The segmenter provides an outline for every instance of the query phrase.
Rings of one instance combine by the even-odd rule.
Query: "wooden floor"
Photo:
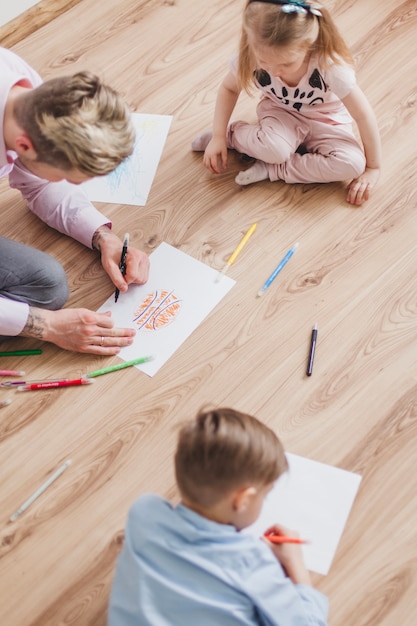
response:
[[[414,626],[417,622],[417,230],[417,43],[417,3],[413,0],[333,0],[326,2],[354,53],[360,82],[376,111],[383,141],[384,167],[382,180],[372,199],[360,209],[347,205],[341,185],[297,185],[263,182],[241,190],[233,181],[241,163],[231,154],[229,172],[215,178],[203,168],[201,155],[190,152],[192,137],[211,125],[216,89],[236,46],[243,0],[83,0],[11,46],[47,78],[87,68],[97,72],[124,94],[133,111],[174,115],[171,129],[146,208],[100,204],[121,235],[128,229],[134,242],[150,254],[163,240],[215,268],[221,268],[248,227],[256,220],[259,227],[229,273],[238,283],[153,379],[132,368],[99,379],[91,387],[15,395],[3,391],[0,398],[13,397],[12,404],[0,412],[1,483],[0,488],[0,623],[5,626],[103,626],[115,560],[122,543],[127,509],[139,494],[152,491],[176,499],[172,462],[178,422],[192,417],[203,404],[229,405],[255,414],[278,433],[288,451],[362,474],[363,481],[328,577],[313,576],[318,588],[329,595],[331,626]],[[49,229],[28,212],[20,196],[1,181],[2,234],[32,244],[57,257],[67,269],[72,292],[69,304],[97,309],[113,291],[94,253]],[[2,359],[2,366],[26,370],[29,378],[78,375],[119,360],[67,353],[46,344],[42,356]],[[12,525],[6,521],[26,497],[69,457],[73,462],[67,472]],[[296,241],[301,242],[295,257],[261,300],[255,298],[257,290],[282,255]],[[313,377],[304,376],[311,326],[318,322],[319,338]],[[36,340],[20,338],[0,343],[0,349],[41,347]],[[254,117],[254,102],[244,96],[233,119]]]

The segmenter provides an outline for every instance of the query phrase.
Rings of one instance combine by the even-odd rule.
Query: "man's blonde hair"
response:
[[[194,421],[186,424],[180,430],[175,458],[175,467],[177,483],[182,496],[192,503],[205,507],[213,505],[233,490],[246,486],[265,486],[273,482],[289,468],[282,444],[273,431],[253,416],[226,407],[200,412]]]
[[[133,152],[135,140],[135,132],[129,108],[116,91],[101,82],[99,78],[90,72],[83,71],[70,76],[51,79],[22,95],[15,101],[14,116],[17,123],[29,137],[37,154],[37,160],[64,170],[75,169],[90,177],[110,173]]]

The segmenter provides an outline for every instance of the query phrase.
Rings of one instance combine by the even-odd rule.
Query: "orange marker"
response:
[[[291,543],[294,544],[304,544],[308,543],[307,541],[299,538],[293,537],[289,537],[271,532],[264,535],[265,538],[272,543],[277,544]]]

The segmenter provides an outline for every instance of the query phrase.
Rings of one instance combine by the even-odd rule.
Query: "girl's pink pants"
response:
[[[323,183],[354,179],[364,172],[366,161],[363,151],[353,133],[351,124],[333,124],[306,118],[297,111],[289,111],[279,108],[269,98],[263,98],[257,106],[258,124],[251,124],[241,121],[232,122],[228,127],[227,142],[229,147],[262,161],[268,165],[270,181],[282,180],[288,183]],[[306,154],[295,152],[302,145]]]

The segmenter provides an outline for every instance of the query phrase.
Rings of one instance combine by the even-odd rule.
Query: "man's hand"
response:
[[[133,283],[138,284],[145,284],[149,275],[149,258],[145,253],[133,247],[129,246],[126,258],[126,274],[124,277],[119,268],[123,243],[107,226],[101,226],[95,233],[93,237],[93,246],[100,251],[102,266],[115,286],[121,292],[126,292],[129,284]]]
[[[96,313],[87,309],[65,309],[53,311],[30,307],[28,319],[21,336],[34,337],[54,344],[64,349],[84,353],[89,353],[108,356],[118,354],[121,347],[131,345],[136,332],[131,328],[115,328],[111,313]]]

